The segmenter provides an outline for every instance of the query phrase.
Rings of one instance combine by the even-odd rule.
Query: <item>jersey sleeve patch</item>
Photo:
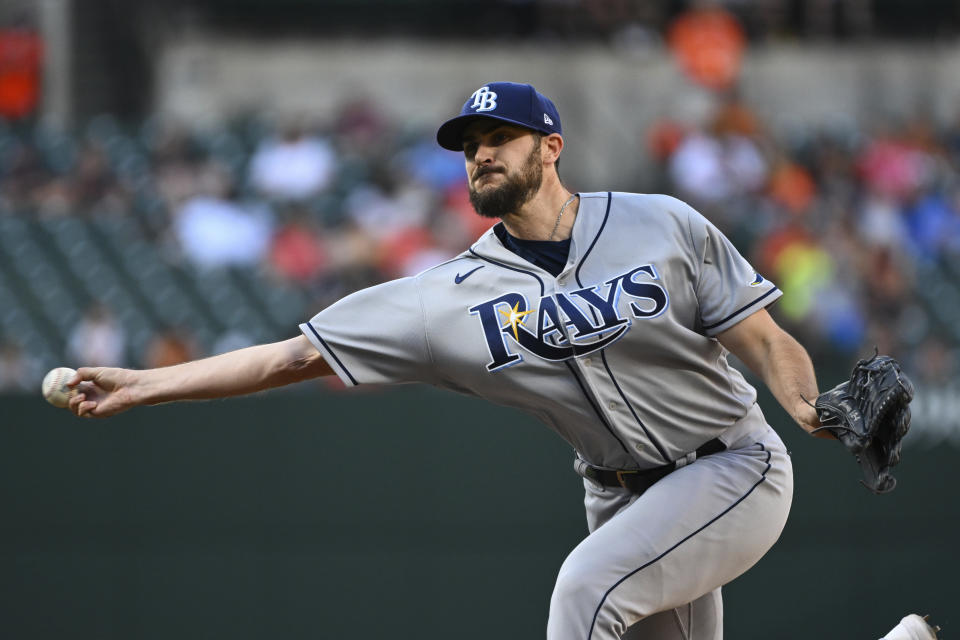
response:
[[[696,274],[694,285],[699,309],[699,324],[701,333],[712,337],[734,325],[747,316],[769,305],[783,294],[776,285],[760,275],[720,230],[700,214],[687,205],[673,205],[685,210],[689,226],[691,245],[691,256]]]

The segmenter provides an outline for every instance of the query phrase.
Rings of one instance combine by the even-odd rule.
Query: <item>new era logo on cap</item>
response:
[[[445,122],[437,132],[437,141],[443,148],[458,151],[463,149],[462,138],[464,129],[471,122],[479,118],[491,118],[520,126],[546,134],[562,134],[560,119],[555,104],[530,85],[508,82],[495,82],[486,84],[473,92],[464,104],[459,115]]]

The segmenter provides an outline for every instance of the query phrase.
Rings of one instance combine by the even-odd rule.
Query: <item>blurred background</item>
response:
[[[951,493],[960,435],[960,4],[946,0],[731,0],[712,2],[621,0],[83,0],[3,0],[0,11],[0,454],[0,637],[345,637],[541,637],[552,580],[565,554],[584,533],[579,488],[564,444],[524,416],[425,388],[342,392],[337,382],[310,384],[251,400],[142,410],[85,428],[39,401],[43,372],[57,365],[161,366],[297,334],[297,324],[351,291],[426,268],[462,251],[488,226],[468,205],[461,156],[438,148],[433,133],[477,87],[499,78],[531,83],[558,103],[567,142],[561,175],[570,190],[668,192],[700,208],[785,295],[771,311],[812,353],[823,389],[840,382],[875,347],[900,359],[918,387],[898,492],[878,499],[856,486],[857,469],[840,448],[804,440],[768,395],[763,406],[793,450],[798,479],[794,513],[782,540],[759,566],[727,589],[728,638],[878,637],[911,609],[960,626],[955,604],[959,509]]]

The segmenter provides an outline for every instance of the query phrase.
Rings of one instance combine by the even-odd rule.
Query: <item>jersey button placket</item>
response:
[[[592,392],[596,394],[598,402],[598,409],[605,407],[611,427],[618,433],[622,433],[623,425],[619,424],[623,417],[619,414],[620,402],[616,400],[603,401],[604,396],[608,397],[615,396],[616,390],[609,387],[609,381],[605,380],[602,374],[601,356],[597,354],[592,354],[588,356],[574,359],[578,367],[583,374],[583,381]],[[564,273],[555,278],[555,294],[565,290],[575,288],[573,284],[567,286],[568,274]],[[571,338],[568,327],[563,327],[562,330],[567,340]]]

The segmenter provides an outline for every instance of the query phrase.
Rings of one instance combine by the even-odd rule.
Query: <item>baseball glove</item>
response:
[[[818,396],[814,406],[823,429],[830,430],[857,459],[864,475],[863,484],[874,493],[881,494],[894,490],[896,481],[889,469],[899,463],[901,455],[901,441],[908,431],[911,417],[909,405],[914,393],[913,385],[902,371],[898,362],[890,356],[882,356],[875,352],[873,358],[860,360],[854,368],[849,380]]]

